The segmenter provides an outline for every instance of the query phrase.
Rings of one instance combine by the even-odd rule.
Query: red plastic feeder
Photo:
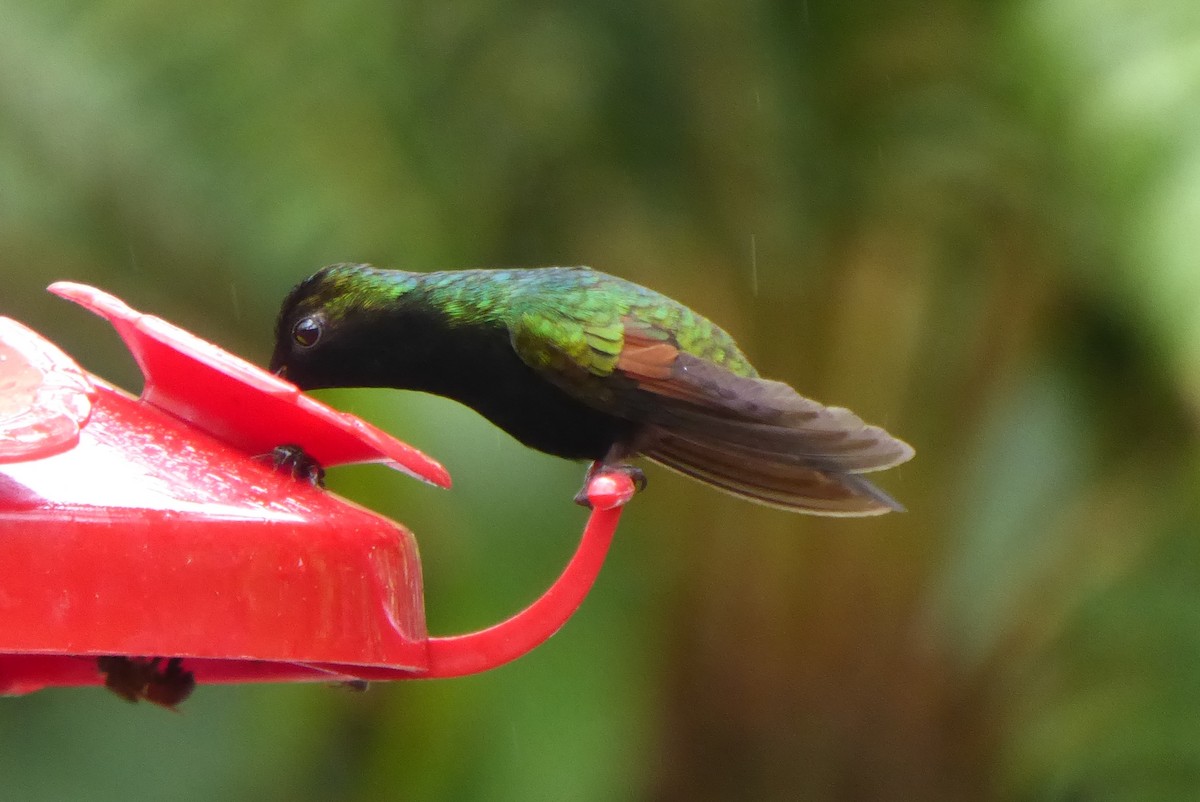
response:
[[[269,455],[278,445],[297,445],[323,466],[380,461],[435,485],[449,487],[450,477],[439,464],[367,423],[306,397],[294,386],[161,319],[138,313],[111,295],[83,285],[57,282],[49,290],[108,319],[124,339],[145,376],[145,390],[139,399],[82,370],[55,345],[11,319],[0,318],[0,694],[20,694],[51,686],[102,684],[98,657],[178,657],[197,682],[373,680],[459,676],[498,667],[537,646],[562,626],[583,600],[601,567],[632,484],[621,474],[596,476],[588,489],[593,508],[578,549],[560,578],[526,610],[488,630],[452,637],[430,637],[426,631],[420,561],[414,537],[406,528],[275,468]]]

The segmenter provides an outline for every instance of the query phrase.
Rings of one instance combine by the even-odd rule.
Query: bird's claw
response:
[[[590,466],[585,476],[585,480],[582,487],[573,499],[576,504],[589,508],[593,506],[589,497],[593,482],[598,477],[606,475],[618,475],[626,477],[632,482],[635,494],[643,491],[647,485],[647,480],[643,470],[635,466],[627,464],[605,464],[597,462]]]

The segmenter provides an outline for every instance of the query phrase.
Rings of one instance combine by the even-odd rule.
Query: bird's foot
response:
[[[325,471],[319,463],[299,446],[286,444],[275,447],[267,457],[271,460],[272,467],[276,470],[288,473],[293,479],[304,480],[317,487],[324,487]]]
[[[629,480],[633,486],[633,493],[641,492],[647,485],[647,479],[642,469],[626,463],[610,464],[598,461],[592,463],[585,475],[585,480],[583,486],[573,499],[575,503],[588,508],[593,506],[589,497],[596,479],[605,476],[620,476]]]

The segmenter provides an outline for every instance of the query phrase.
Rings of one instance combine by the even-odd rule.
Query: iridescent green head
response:
[[[403,300],[419,283],[418,275],[374,268],[368,265],[344,263],[325,267],[298,284],[284,300],[276,323],[275,346],[269,369],[306,389],[345,385],[351,375],[359,385],[364,375],[369,375],[376,349],[371,348],[369,340],[378,330],[381,316],[397,313],[404,305]]]

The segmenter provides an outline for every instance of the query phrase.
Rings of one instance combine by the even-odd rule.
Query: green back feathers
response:
[[[665,296],[627,281],[588,268],[549,268],[519,272],[509,298],[505,320],[524,359],[537,367],[561,360],[564,356],[593,375],[604,376],[613,372],[629,335],[671,343],[683,351],[722,366],[739,375],[754,376],[756,372],[728,334],[712,322]]]
[[[465,270],[422,273],[378,269],[365,265],[342,264],[325,268],[295,290],[298,294],[310,293],[314,308],[319,307],[334,321],[353,309],[384,309],[405,301],[426,304],[441,311],[452,324],[490,324],[507,326],[520,356],[535,369],[558,371],[584,370],[597,377],[611,374],[624,347],[626,331],[635,329],[639,338],[659,339],[741,376],[752,377],[758,375],[731,337],[709,320],[665,296],[631,282],[584,267],[560,267],[529,269]]]

